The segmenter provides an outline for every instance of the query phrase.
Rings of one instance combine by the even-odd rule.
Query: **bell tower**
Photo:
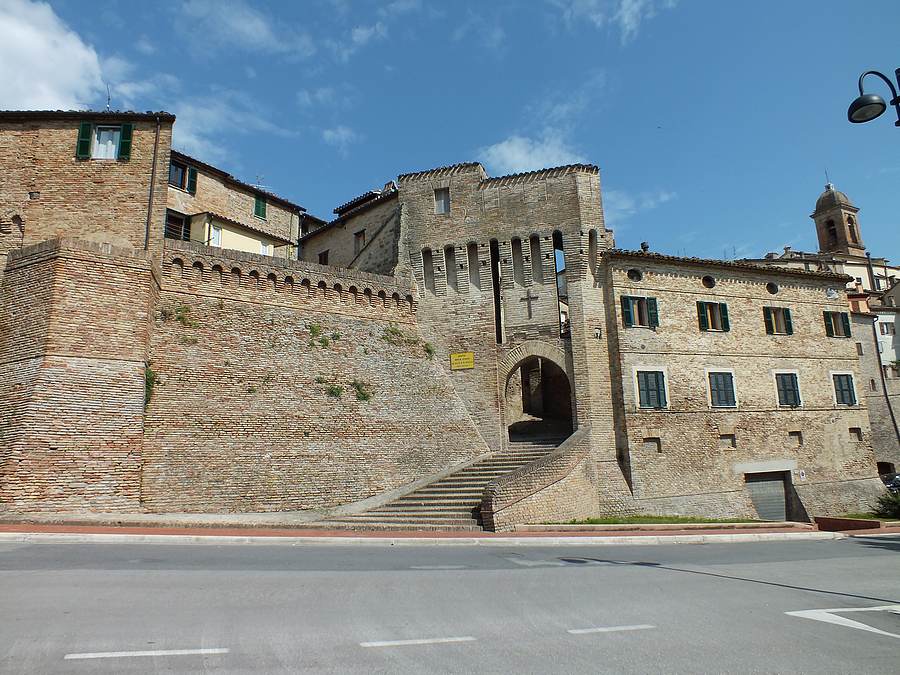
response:
[[[824,191],[817,200],[814,213],[810,217],[815,221],[820,253],[838,253],[861,256],[865,255],[865,246],[861,237],[857,215],[859,209],[852,204],[846,194],[836,190],[832,184],[828,183]]]

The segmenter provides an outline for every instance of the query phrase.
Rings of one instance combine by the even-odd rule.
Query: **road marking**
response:
[[[629,625],[605,627],[601,627],[578,629],[568,629],[568,633],[576,635],[598,633],[604,633],[624,631],[630,631],[650,629],[656,628],[655,626],[646,624],[641,624],[637,625]]]
[[[101,652],[87,653],[73,653],[64,655],[64,660],[135,657],[158,656],[203,655],[214,654],[225,654],[229,653],[229,648],[206,648],[204,649],[153,650],[140,651]]]
[[[900,635],[884,631],[851,619],[836,615],[840,613],[859,612],[888,611],[894,613],[900,613],[900,605],[886,605],[873,607],[825,609],[785,612],[786,615],[809,619],[842,626],[900,639]]]
[[[476,641],[476,638],[471,636],[465,636],[461,637],[434,638],[428,639],[418,639],[387,641],[360,642],[360,646],[365,648],[378,647],[404,646],[409,645],[419,645],[451,643]]]
[[[468,566],[464,565],[423,565],[419,566],[411,566],[410,569],[421,570],[453,570],[464,569]]]

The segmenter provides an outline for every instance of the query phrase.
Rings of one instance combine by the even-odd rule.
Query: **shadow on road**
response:
[[[853,537],[855,541],[864,546],[889,551],[900,552],[900,538],[894,538],[890,539],[878,537],[868,537],[857,535]]]

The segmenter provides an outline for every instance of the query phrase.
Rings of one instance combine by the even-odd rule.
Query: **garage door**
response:
[[[786,520],[786,501],[784,476],[780,473],[765,473],[761,474],[745,474],[747,488],[750,494],[751,500],[760,518],[764,520],[781,521]]]

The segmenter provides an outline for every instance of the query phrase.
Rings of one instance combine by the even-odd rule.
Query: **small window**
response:
[[[634,282],[640,282],[642,279],[642,273],[638,269],[632,268],[627,271],[627,278]]]
[[[646,327],[653,328],[658,327],[659,323],[658,312],[658,307],[656,298],[629,296],[622,296],[621,299],[623,322],[626,327]]]
[[[879,326],[881,335],[895,335],[895,323],[891,322],[882,322]]]
[[[665,389],[664,373],[661,371],[637,371],[637,377],[639,400],[639,404],[641,408],[653,408],[658,409],[665,408],[667,404]]]
[[[697,306],[699,326],[701,331],[718,331],[725,332],[730,330],[730,324],[726,303],[715,303],[698,301]]]
[[[849,317],[848,313],[844,312],[840,312],[824,311],[823,315],[827,337],[851,337],[851,331]]]
[[[97,126],[94,130],[94,140],[92,150],[92,159],[118,159],[121,127],[117,126],[113,127],[109,126]]]
[[[766,288],[767,292],[773,295],[778,293],[779,289],[778,285],[774,282],[770,282],[766,284]]]
[[[254,215],[261,219],[266,219],[267,215],[267,205],[265,197],[256,193],[254,204]]]
[[[358,255],[366,245],[366,232],[364,229],[354,233],[354,255]]]
[[[268,256],[272,255],[272,245],[265,242],[260,242],[260,255],[264,255]]]
[[[222,246],[222,227],[215,225],[211,225],[209,246],[220,247]]]
[[[856,345],[857,354],[861,357],[864,353],[863,345],[861,342],[857,342]]]
[[[706,288],[713,288],[716,284],[716,280],[711,276],[707,275],[702,277],[701,281],[702,285]]]
[[[426,248],[422,250],[423,272],[423,277],[426,290],[435,293],[435,272],[434,267],[433,254],[430,248]]]
[[[182,214],[171,211],[166,212],[165,232],[164,234],[165,238],[177,240],[190,241],[190,220]]]
[[[643,452],[654,453],[662,453],[661,439],[658,437],[649,437],[643,439],[642,448]]]
[[[328,265],[329,250],[325,250],[318,253],[318,264],[323,265]]]
[[[861,427],[852,427],[848,429],[850,437],[852,441],[861,442],[863,441],[863,433]]]
[[[174,161],[170,163],[168,184],[181,189],[184,189],[186,185],[187,173],[187,169],[186,165]]]
[[[708,374],[710,393],[710,401],[712,407],[736,407],[736,401],[734,387],[733,376],[731,372],[711,372]]]
[[[450,214],[450,192],[449,188],[440,188],[434,190],[435,212],[437,214]]]
[[[726,449],[732,449],[736,448],[736,436],[733,434],[719,434],[719,447]]]
[[[454,291],[458,291],[458,281],[456,264],[455,249],[452,245],[448,245],[444,249],[445,266],[447,283],[448,288]]]
[[[469,282],[470,288],[480,289],[481,285],[480,280],[480,275],[478,249],[478,245],[474,242],[470,242],[467,246],[467,259],[469,278]]]
[[[513,270],[513,277],[516,284],[520,286],[525,286],[524,262],[522,242],[518,237],[514,237],[511,241],[511,251]]]
[[[799,407],[801,403],[799,388],[798,378],[796,373],[779,373],[775,374],[778,399],[779,406],[794,407]]]
[[[801,431],[797,430],[793,431],[788,431],[788,437],[791,445],[795,447],[803,447],[803,435]]]
[[[534,283],[540,284],[544,284],[543,269],[540,247],[540,241],[538,235],[532,235],[529,240],[529,247],[531,260],[532,276]]]
[[[837,405],[856,405],[856,397],[853,382],[853,378],[851,374],[833,374],[833,380]]]
[[[763,307],[764,322],[767,334],[784,335],[793,335],[793,330],[792,318],[790,309],[779,307]]]

